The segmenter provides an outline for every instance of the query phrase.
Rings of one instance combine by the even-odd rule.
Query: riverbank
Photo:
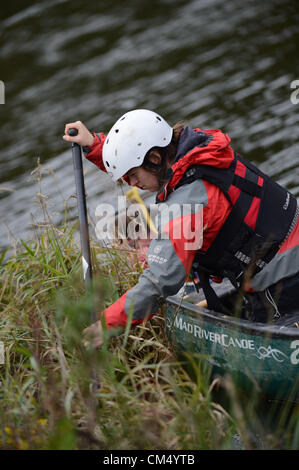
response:
[[[189,368],[177,358],[166,335],[163,308],[151,321],[109,339],[107,334],[102,349],[94,353],[86,350],[82,343],[82,330],[89,325],[90,310],[94,304],[97,314],[135,284],[144,267],[135,250],[127,246],[108,248],[91,241],[95,291],[86,296],[81,271],[81,260],[76,233],[76,225],[55,226],[47,217],[46,205],[42,205],[46,223],[36,231],[36,238],[30,242],[18,241],[13,253],[7,260],[2,253],[0,273],[1,340],[4,345],[5,354],[0,369],[0,449],[228,449],[235,448],[235,435],[242,448],[251,449],[261,446],[252,436],[252,425],[254,421],[263,442],[263,448],[298,448],[299,415],[289,416],[289,408],[282,413],[277,428],[269,431],[257,415],[254,401],[241,399],[229,379],[209,381],[203,362],[188,358]],[[226,406],[218,399],[221,387],[227,398]],[[97,386],[92,386],[96,372]]]

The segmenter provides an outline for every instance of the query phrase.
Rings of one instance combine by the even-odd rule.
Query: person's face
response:
[[[152,192],[155,192],[159,190],[160,186],[159,181],[157,176],[153,174],[141,167],[135,167],[130,170],[127,174],[131,186],[137,186],[142,189],[144,190],[148,190]]]
[[[144,190],[148,190],[152,192],[156,192],[160,189],[160,185],[158,177],[147,170],[141,167],[134,167],[126,174],[129,178],[130,184],[132,186],[137,186]],[[159,153],[153,149],[150,153],[149,158],[153,163],[157,164],[161,164],[161,157]]]

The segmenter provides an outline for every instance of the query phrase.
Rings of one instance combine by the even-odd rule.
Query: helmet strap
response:
[[[162,169],[164,165],[162,164],[158,164],[154,163],[147,157],[146,156],[143,163],[152,168],[158,170]]]
[[[148,166],[158,171],[164,170],[166,166],[166,161],[165,148],[159,148],[158,151],[161,157],[161,163],[159,164],[153,163],[150,159],[150,158],[149,154],[146,155],[144,159],[144,163]]]

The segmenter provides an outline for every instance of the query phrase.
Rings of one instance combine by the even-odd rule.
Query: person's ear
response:
[[[161,165],[162,161],[162,158],[159,152],[155,150],[152,150],[149,155],[149,160],[153,163],[157,165]]]

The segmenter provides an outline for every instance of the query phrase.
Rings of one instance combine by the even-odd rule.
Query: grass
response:
[[[255,403],[241,397],[229,378],[211,380],[204,362],[189,360],[189,368],[176,356],[165,332],[165,314],[162,308],[150,322],[131,329],[128,333],[110,337],[106,331],[103,347],[95,353],[85,349],[82,343],[82,330],[89,325],[90,310],[95,305],[97,314],[135,284],[143,268],[134,249],[117,247],[109,249],[92,242],[92,255],[94,275],[94,291],[86,295],[81,272],[81,257],[75,237],[76,227],[66,223],[58,227],[52,223],[48,216],[44,198],[39,197],[46,223],[32,241],[19,240],[14,252],[7,260],[5,252],[1,256],[0,279],[0,338],[5,344],[5,363],[0,366],[0,449],[191,449],[229,449],[239,447],[250,449],[260,446],[252,435],[252,421],[256,422],[259,435],[263,437],[263,446],[267,448],[298,448],[299,436],[298,414],[292,412],[290,420],[285,410],[280,416],[279,426],[275,432],[266,428],[258,415]]]

